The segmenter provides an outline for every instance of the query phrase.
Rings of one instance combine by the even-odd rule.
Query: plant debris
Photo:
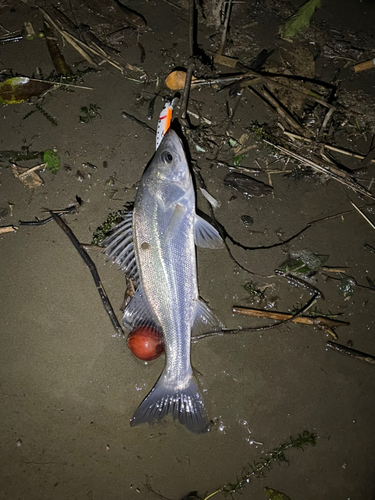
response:
[[[45,161],[45,165],[46,169],[55,174],[59,171],[60,165],[60,159],[58,154],[56,150],[54,149],[47,149],[44,153],[43,158],[44,163]]]
[[[92,239],[92,244],[95,245],[100,246],[101,244],[107,237],[113,228],[122,220],[126,210],[119,210],[116,212],[111,212],[103,223],[95,229]]]
[[[289,440],[258,460],[244,466],[242,470],[237,477],[236,481],[227,483],[210,494],[205,496],[204,500],[214,497],[217,494],[223,492],[226,497],[233,497],[234,494],[241,493],[244,488],[255,478],[264,478],[267,470],[268,472],[275,463],[289,463],[284,453],[288,450],[293,448],[303,450],[310,445],[315,446],[316,442],[317,436],[308,431],[304,431],[295,438],[291,436]]]
[[[5,80],[4,82],[0,83],[0,104],[20,104],[34,96],[39,96],[50,90],[53,86],[51,83],[45,82],[39,80],[31,79],[27,77],[13,77]]]
[[[260,197],[271,194],[273,191],[273,187],[244,174],[233,172],[227,175],[224,180],[224,184],[229,187],[235,190],[248,197],[254,197],[252,196]]]
[[[266,487],[263,489],[265,490],[266,498],[269,500],[291,500],[291,498],[283,493],[279,491]]]
[[[320,7],[320,0],[308,0],[299,10],[296,14],[289,19],[280,27],[279,32],[282,38],[292,38],[303,29],[310,25],[310,20],[316,9]]]
[[[9,226],[0,226],[0,235],[13,232],[17,232],[15,231],[18,229],[17,227],[12,225],[7,225]]]
[[[20,179],[22,183],[26,186],[30,188],[34,188],[39,187],[43,185],[43,181],[41,177],[37,174],[34,167],[31,169],[20,167],[13,163],[12,166],[12,170],[13,174],[16,178]],[[37,165],[37,169],[44,168],[45,164]]]
[[[329,256],[327,255],[318,255],[306,250],[301,250],[303,251],[291,252],[290,258],[279,266],[278,269],[280,272],[305,278],[310,277],[318,271],[324,263],[328,260]]]
[[[101,108],[96,104],[91,103],[87,106],[85,106],[81,107],[80,112],[81,110],[82,115],[79,116],[79,119],[80,123],[89,123],[93,121],[97,117],[101,118],[101,116],[99,112]]]
[[[370,364],[375,365],[375,356],[358,351],[349,347],[345,346],[329,341],[327,343],[327,347],[342,354],[350,356],[354,359],[365,362]]]

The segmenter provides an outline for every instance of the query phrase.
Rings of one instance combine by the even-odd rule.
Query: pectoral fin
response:
[[[223,248],[224,244],[223,240],[218,232],[213,226],[200,216],[196,215],[195,217],[194,230],[195,245],[205,248],[218,249]]]
[[[165,240],[168,240],[173,238],[177,233],[181,225],[182,220],[186,212],[186,207],[183,206],[178,203],[176,205],[170,221],[164,234]]]

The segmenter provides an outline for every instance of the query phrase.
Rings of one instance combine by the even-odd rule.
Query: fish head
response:
[[[169,130],[165,135],[156,152],[152,160],[148,170],[148,181],[152,181],[158,192],[172,189],[175,193],[180,192],[182,193],[188,191],[192,185],[192,181],[187,161],[182,142],[174,130]]]

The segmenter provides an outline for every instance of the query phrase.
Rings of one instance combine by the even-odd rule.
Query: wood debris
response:
[[[12,166],[12,172],[14,176],[20,180],[26,186],[30,188],[34,188],[42,186],[44,182],[41,177],[37,174],[35,170],[46,167],[44,163],[30,169],[22,167],[20,167],[13,163]]]

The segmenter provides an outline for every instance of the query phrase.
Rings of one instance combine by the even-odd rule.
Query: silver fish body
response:
[[[124,313],[123,324],[131,329],[143,325],[154,325],[163,332],[166,356],[165,367],[158,381],[136,411],[131,421],[131,425],[162,419],[170,413],[193,432],[206,432],[208,428],[208,419],[204,404],[193,376],[190,358],[191,332],[210,330],[221,325],[204,302],[199,300],[195,245],[214,248],[222,248],[222,241],[217,231],[206,221],[197,215],[195,209],[195,192],[182,144],[175,131],[169,131],[166,135],[142,177],[135,200],[131,230],[132,242],[129,243],[130,216],[122,222],[107,241],[106,253],[127,273],[134,276],[138,284],[137,290]]]

